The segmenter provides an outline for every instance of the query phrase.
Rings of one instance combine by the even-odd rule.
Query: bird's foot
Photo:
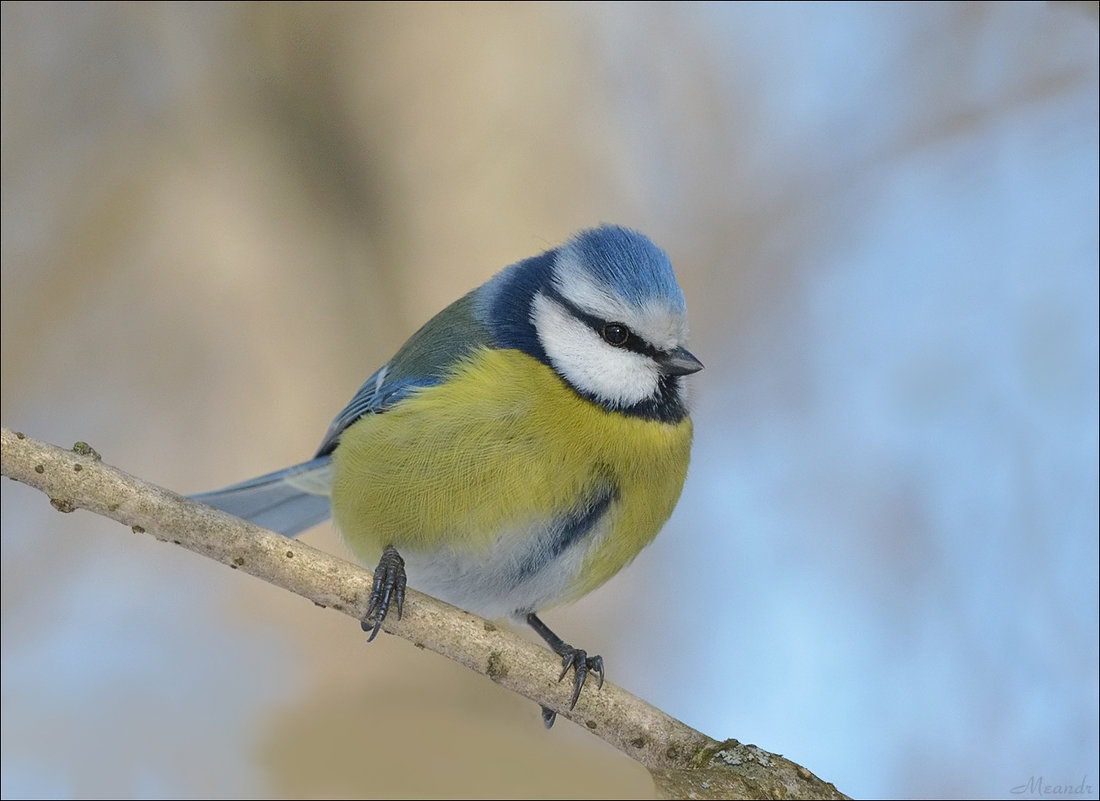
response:
[[[569,708],[573,710],[590,673],[597,677],[597,689],[602,688],[604,677],[604,664],[602,656],[597,655],[589,657],[586,651],[567,644],[556,635],[535,614],[528,614],[526,620],[545,641],[555,653],[562,657],[562,670],[559,676],[559,683],[572,668],[574,672],[573,689]],[[549,729],[555,723],[556,713],[545,706],[541,708],[544,725]]]
[[[407,583],[404,560],[393,546],[388,546],[384,551],[374,572],[373,583],[367,613],[361,624],[363,631],[371,631],[368,643],[376,637],[389,611],[392,602],[396,608],[398,621],[401,618]]]

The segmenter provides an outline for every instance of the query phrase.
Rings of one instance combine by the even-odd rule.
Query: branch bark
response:
[[[647,767],[664,798],[847,798],[834,787],[791,761],[735,740],[715,741],[606,681],[600,690],[587,686],[573,711],[568,708],[571,684],[557,681],[558,667],[546,650],[494,624],[410,589],[401,621],[388,617],[384,630],[454,660],[576,723]],[[70,512],[83,508],[245,572],[359,620],[365,616],[372,574],[363,568],[195,502],[103,463],[95,450],[82,442],[67,451],[3,428],[0,432],[0,473],[43,492],[57,511]]]

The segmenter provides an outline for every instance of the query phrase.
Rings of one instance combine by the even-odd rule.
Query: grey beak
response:
[[[660,360],[661,370],[664,374],[674,376],[681,376],[695,373],[703,369],[704,365],[692,354],[686,349],[682,347],[667,354],[662,354]]]

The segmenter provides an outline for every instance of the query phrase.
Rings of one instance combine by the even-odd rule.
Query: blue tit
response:
[[[605,583],[651,542],[673,511],[687,474],[692,436],[684,379],[704,367],[685,347],[688,334],[685,300],[667,255],[642,234],[609,224],[581,232],[564,245],[510,266],[433,317],[364,383],[331,424],[313,460],[194,498],[290,537],[332,516],[347,545],[364,564],[378,565],[364,627],[375,637],[392,604],[400,617],[406,581],[419,590],[486,618],[514,617],[528,622],[562,659],[561,677],[574,670],[573,706],[589,673],[603,680],[603,659],[563,642],[535,613],[578,598]],[[552,725],[555,713],[544,708],[544,723]]]

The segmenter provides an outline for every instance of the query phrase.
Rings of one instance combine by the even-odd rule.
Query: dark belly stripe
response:
[[[607,486],[602,488],[592,497],[585,508],[561,519],[540,538],[539,547],[532,549],[524,561],[517,565],[514,576],[517,585],[531,578],[591,532],[609,508],[617,493],[613,487]]]

